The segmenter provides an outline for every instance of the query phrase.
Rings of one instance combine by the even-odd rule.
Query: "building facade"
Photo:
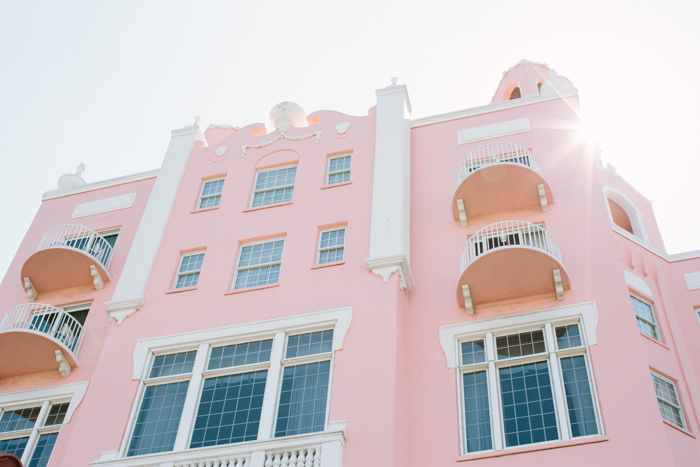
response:
[[[521,61],[505,73],[489,105],[413,120],[407,87],[395,83],[376,91],[377,103],[364,117],[323,110],[307,116],[299,105],[282,102],[271,111],[269,126],[192,125],[173,131],[161,169],[86,185],[79,173],[61,176],[58,189],[47,192],[0,288],[0,448],[33,467],[281,467],[509,465],[700,465],[698,403],[700,393],[700,252],[667,255],[650,202],[609,166],[603,166],[596,146],[580,136],[579,97],[571,82],[543,64]]]

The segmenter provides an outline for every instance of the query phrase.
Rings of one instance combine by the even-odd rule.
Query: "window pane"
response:
[[[330,360],[316,363],[289,367],[284,369],[275,437],[287,436],[324,430],[330,364]]]
[[[505,438],[507,447],[554,440],[559,439],[548,365],[546,361],[506,368],[499,370],[501,390],[504,428]]]
[[[257,439],[258,431],[267,375],[267,369],[259,372],[231,375],[205,380],[194,428],[190,448],[250,441]]]
[[[192,371],[196,355],[196,351],[192,351],[188,352],[184,352],[155,357],[149,377],[152,378],[168,376],[189,373]]]
[[[474,452],[492,449],[491,429],[487,379],[486,371],[482,371],[463,375],[465,416],[466,426],[467,452]]]
[[[257,286],[277,283],[279,279],[280,267],[278,263],[277,265],[267,266],[239,271],[234,289],[238,289]]]
[[[198,271],[197,273],[182,275],[178,277],[178,280],[175,288],[193,287],[197,285],[200,274]]]
[[[10,411],[5,412],[0,420],[0,433],[29,429],[33,428],[42,407],[34,407],[32,408],[27,408]]]
[[[204,253],[200,254],[185,256],[182,259],[179,271],[179,273],[185,273],[185,272],[201,270],[201,268],[204,256]]]
[[[59,434],[57,432],[45,435],[41,435],[38,440],[37,445],[33,453],[29,467],[46,467],[48,463],[57,438]]]
[[[684,427],[680,406],[675,388],[675,386],[670,382],[652,373],[652,378],[659,404],[660,411],[663,418],[681,427]]]
[[[203,187],[202,193],[202,197],[220,194],[222,191],[224,183],[224,180],[219,180],[215,181],[210,181],[205,183]]]
[[[658,332],[654,315],[651,305],[631,295],[632,304],[637,318],[638,327],[641,332],[653,338],[658,340]]]
[[[49,414],[44,425],[45,426],[59,425],[62,424],[68,409],[70,403],[64,403],[60,404],[53,404],[50,409]]]
[[[462,343],[462,365],[469,365],[469,364],[485,362],[486,360],[484,342],[484,340],[477,340],[479,341],[474,341]]]
[[[578,325],[575,324],[567,326],[557,327],[555,331],[556,331],[557,344],[559,350],[575,347],[581,346],[582,344],[581,338]]]
[[[333,330],[322,331],[297,335],[289,336],[287,345],[286,358],[291,358],[330,352],[332,352]]]
[[[320,247],[321,249],[326,248],[344,245],[345,233],[345,229],[341,229],[333,231],[326,232],[322,232],[321,236]]]
[[[344,256],[344,248],[340,247],[342,248],[321,251],[319,257],[319,264],[332,263],[330,262],[342,261]]]
[[[295,180],[296,171],[297,167],[293,167],[273,171],[259,172],[257,176],[252,206],[253,207],[288,201],[292,200],[293,190],[293,186],[289,186],[285,188],[277,189],[272,188],[288,185],[293,185]]]
[[[595,409],[586,367],[585,358],[581,356],[561,358],[562,373],[564,384],[569,415],[572,437],[592,435],[598,434],[597,424],[595,414]]]
[[[239,268],[277,262],[281,261],[284,244],[284,239],[271,242],[242,247],[238,266]]]
[[[342,183],[350,180],[350,176],[351,172],[347,171],[329,175],[329,179],[328,183],[329,185],[338,183]]]
[[[352,155],[346,155],[348,156],[339,157],[331,159],[329,165],[329,174],[334,172],[350,170],[351,166],[351,161]]]
[[[146,454],[169,451],[173,449],[174,444],[189,383],[189,381],[156,386],[150,386],[146,388],[135,426],[127,456]]]
[[[541,353],[545,351],[544,335],[542,330],[523,333],[500,337],[496,338],[497,348],[498,360]]]
[[[217,196],[213,196],[201,199],[200,203],[199,208],[205,208],[218,206],[220,203],[221,196],[219,195],[215,195]]]
[[[0,453],[4,453],[13,454],[20,458],[24,452],[27,443],[30,437],[26,437],[22,438],[5,440],[0,440]]]
[[[246,365],[269,361],[271,352],[272,340],[259,341],[247,343],[213,348],[210,357],[208,366],[208,370]]]

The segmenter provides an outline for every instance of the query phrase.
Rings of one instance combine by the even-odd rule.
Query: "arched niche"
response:
[[[256,170],[259,170],[277,167],[278,166],[291,165],[298,162],[300,157],[299,153],[293,150],[285,149],[271,152],[260,158],[256,164]]]
[[[644,226],[642,213],[636,206],[625,194],[615,188],[608,186],[604,186],[603,191],[606,198],[606,204],[611,222],[641,239],[648,242],[648,237]]]

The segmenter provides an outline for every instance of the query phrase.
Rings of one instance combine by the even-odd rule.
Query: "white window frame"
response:
[[[203,180],[202,186],[200,191],[200,195],[197,202],[197,209],[207,209],[215,207],[218,207],[220,203],[215,206],[201,207],[202,202],[207,199],[217,197],[222,198],[222,192],[216,194],[210,195],[205,195],[203,194],[206,184],[220,181],[224,181],[225,185],[225,177],[218,177],[220,178],[207,179]]]
[[[40,435],[59,433],[63,425],[69,423],[75,410],[82,400],[87,389],[88,381],[78,383],[0,394],[0,419],[5,412],[10,411],[41,406],[37,420],[32,428],[10,432],[0,433],[0,440],[4,440],[27,437],[29,438],[21,458],[22,465],[28,465],[33,455],[39,439]],[[62,424],[57,425],[44,426],[52,404],[70,403]]]
[[[256,194],[271,191],[288,188],[294,188],[296,183],[296,175],[298,175],[298,164],[291,164],[293,165],[288,165],[265,169],[257,171],[256,174],[253,186],[253,190],[250,201],[249,208],[261,208],[265,206],[272,206],[278,204],[292,202],[290,201],[284,201],[276,203],[265,204],[258,206],[253,206]],[[257,182],[260,174],[273,171],[277,171],[285,169],[290,169],[293,168],[297,168],[297,172],[295,175],[295,183],[290,185],[282,185],[271,188],[256,190]]]
[[[674,390],[675,396],[678,401],[678,405],[677,406],[670,402],[660,397],[656,393],[656,389],[654,386],[654,391],[658,401],[678,409],[680,416],[682,425],[679,426],[674,420],[669,420],[660,413],[662,419],[669,423],[679,427],[683,429],[687,429],[687,423],[683,411],[681,403],[681,399],[677,388],[675,382],[667,378],[662,376],[656,372],[651,371],[651,375],[660,379],[670,384]]]
[[[693,311],[695,311],[698,319],[699,325],[700,323],[700,308],[697,308]]]
[[[181,254],[180,260],[177,267],[176,276],[173,285],[172,289],[178,289],[177,285],[180,277],[182,276],[199,273],[201,277],[201,271],[203,266],[203,262],[204,258],[202,260],[202,268],[185,272],[180,272],[184,258],[201,254],[205,255],[206,250],[199,251]],[[179,287],[180,288],[196,287],[198,285],[199,277],[197,279],[197,284],[193,286]]]
[[[634,309],[633,305],[633,311],[634,315],[637,320],[641,319],[642,321],[651,326],[656,330],[657,337],[652,336],[643,332],[644,331],[639,330],[640,333],[649,338],[653,340],[658,342],[662,342],[661,335],[656,315],[653,304],[647,300],[635,294],[630,292],[630,297],[636,299],[649,306],[653,317],[655,322],[653,323],[649,322],[646,318],[639,316]]]
[[[570,422],[561,369],[561,358],[584,356],[596,415],[598,434],[572,438],[577,440],[604,435],[604,431],[594,377],[588,352],[588,347],[595,344],[595,329],[597,325],[597,311],[593,302],[567,306],[448,326],[440,327],[440,340],[447,359],[448,367],[455,368],[457,376],[461,455],[479,454],[568,441],[572,439]],[[543,361],[547,361],[557,420],[559,439],[516,446],[506,447],[503,423],[503,410],[498,369]],[[463,378],[463,374],[486,371],[487,376],[492,449],[468,453],[467,449]],[[498,360],[496,352],[496,338],[536,330],[542,330],[545,338],[545,352],[537,354]],[[578,323],[582,346],[559,350],[556,342],[555,328]],[[461,343],[484,339],[486,362],[461,365]]]
[[[352,165],[353,153],[351,152],[349,153],[341,154],[330,157],[328,159],[326,175],[326,185],[329,186],[335,185],[341,183],[350,183],[351,179],[346,180],[348,181],[330,183],[330,179],[332,175],[335,175],[348,172],[351,177],[352,171]],[[331,172],[330,167],[332,160],[342,158],[347,156],[351,157],[350,161],[351,165],[349,169],[338,170]]]
[[[317,253],[316,262],[317,265],[326,264],[331,264],[337,262],[345,261],[345,249],[347,237],[347,227],[345,226],[334,228],[326,229],[319,232],[319,236]],[[328,233],[341,230],[344,231],[343,243],[342,246],[337,245],[335,246],[322,248],[321,245],[322,237],[324,233]],[[323,251],[335,250],[343,248],[343,258],[337,261],[322,263],[320,263],[321,255]]]
[[[108,461],[120,459],[137,461],[144,457],[152,458],[159,455],[169,456],[179,451],[188,451],[198,410],[204,379],[232,374],[252,372],[267,369],[268,371],[257,440],[223,445],[215,445],[196,449],[200,451],[208,449],[220,449],[225,446],[245,446],[265,440],[286,440],[290,437],[274,437],[284,367],[331,360],[324,432],[309,433],[320,434],[330,431],[335,423],[329,422],[329,407],[332,391],[334,351],[341,349],[352,318],[352,308],[344,308],[213,329],[139,340],[135,348],[133,379],[140,383],[119,452],[106,456]],[[126,457],[146,387],[158,384],[165,384],[190,380],[173,450],[160,453]],[[257,341],[273,339],[270,361],[234,367],[207,370],[211,348]],[[285,359],[288,336],[331,329],[334,331],[331,352]],[[197,350],[193,369],[191,373],[154,378],[148,378],[155,356]]]
[[[237,289],[235,287],[239,273],[239,271],[260,268],[268,266],[280,265],[280,277],[281,275],[281,266],[284,255],[284,250],[286,246],[286,236],[243,244],[240,245],[236,262],[236,268],[231,286],[231,291],[244,290],[256,287],[262,287],[271,286],[280,282],[278,277],[278,282],[256,286],[245,287]],[[282,255],[279,261],[276,261],[268,263],[261,263],[256,265],[240,267],[241,254],[244,247],[254,246],[260,244],[273,243],[280,240],[284,240]]]

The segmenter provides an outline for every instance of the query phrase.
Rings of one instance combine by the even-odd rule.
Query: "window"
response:
[[[234,280],[234,290],[245,288],[278,283],[279,277],[283,250],[284,248],[284,238],[272,241],[241,246],[238,263]]]
[[[656,340],[660,340],[652,306],[648,303],[634,296],[631,296],[632,303],[635,313],[639,330],[642,333]]]
[[[202,252],[182,255],[176,278],[174,287],[175,289],[187,287],[192,287],[197,285],[202,266],[203,259],[205,254]]]
[[[258,207],[292,200],[295,179],[297,167],[295,166],[278,169],[262,171],[257,172],[251,207]]]
[[[333,262],[342,261],[344,257],[345,229],[339,229],[326,231],[322,231],[320,237],[319,248],[317,262],[319,264],[323,264]]]
[[[664,419],[682,428],[686,428],[680,404],[674,383],[652,372],[651,375],[661,414]]]
[[[127,457],[155,453],[222,445],[324,431],[327,424],[326,418],[334,337],[333,325],[311,325],[313,329],[301,331],[298,323],[290,333],[258,326],[266,336],[248,340],[238,337],[231,343],[222,342],[218,333],[212,344],[198,344],[198,349],[153,356],[140,392],[140,403],[134,416],[124,453]],[[185,409],[185,400],[196,397],[197,403]],[[301,322],[299,316],[288,320]],[[338,315],[341,311],[325,312]]]
[[[507,332],[490,331],[459,340],[461,361],[459,365],[464,453],[502,449],[531,444],[600,434],[597,410],[583,335],[581,331],[582,323],[575,318],[564,321],[541,323],[521,332],[515,332],[509,327]]]
[[[327,185],[330,185],[350,181],[352,153],[347,155],[344,155],[330,158],[329,162],[327,180]]]
[[[204,181],[198,204],[199,209],[219,206],[220,201],[225,179],[220,179]]]
[[[42,404],[27,407],[17,408],[7,407],[0,411],[0,452],[14,454],[22,460],[23,464],[32,467],[45,467],[48,463],[53,448],[69,408],[69,400],[62,401],[46,401]]]

